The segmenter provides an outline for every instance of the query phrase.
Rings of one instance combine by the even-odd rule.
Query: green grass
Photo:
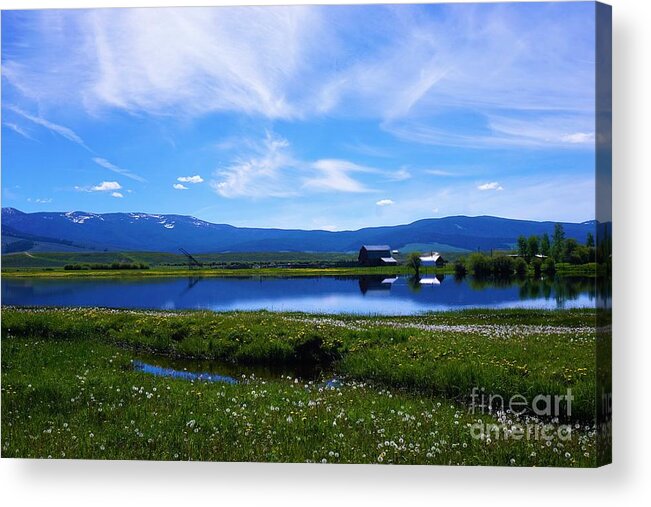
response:
[[[2,456],[128,459],[180,459],[242,461],[303,461],[517,465],[594,466],[594,336],[584,328],[594,324],[595,311],[468,311],[399,318],[326,317],[303,314],[115,311],[90,309],[38,310],[4,308],[2,318]],[[493,438],[491,442],[473,439],[468,426],[479,419],[489,424],[497,420],[489,414],[469,414],[466,405],[472,387],[483,387],[487,393],[507,396],[564,393],[569,386],[576,398],[570,423],[578,425],[570,441],[508,440]],[[298,365],[317,363],[345,380],[338,389],[324,389],[322,381],[295,380],[282,377],[248,378],[234,385],[161,378],[134,371],[130,360],[142,353],[164,356],[205,358],[244,364]],[[549,422],[536,420],[532,424],[540,426]]]
[[[295,268],[278,267],[258,268],[243,268],[233,269],[216,267],[212,268],[204,268],[170,267],[166,266],[146,269],[112,270],[65,270],[61,268],[2,268],[2,276],[10,278],[78,278],[82,277],[99,278],[182,277],[239,277],[254,276],[277,277],[326,276],[385,275],[414,274],[407,266],[387,267],[333,267],[321,268],[317,267]],[[453,268],[447,267],[434,270],[428,268],[427,274],[453,274]]]
[[[17,268],[62,267],[67,264],[110,264],[114,262],[143,263],[153,266],[182,267],[187,266],[187,259],[184,255],[177,253],[149,252],[23,252],[2,255],[2,261],[3,267]],[[356,253],[298,252],[233,252],[227,253],[197,254],[193,256],[201,262],[207,264],[213,263],[227,265],[231,263],[250,263],[255,264],[280,263],[284,264],[301,263],[337,263],[354,262],[358,259]]]
[[[566,263],[558,263],[555,265],[556,269],[556,274],[560,276],[582,276],[595,277],[600,274],[599,266],[594,262],[585,264],[577,265]]]

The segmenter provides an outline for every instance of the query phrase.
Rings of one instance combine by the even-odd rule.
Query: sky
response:
[[[368,6],[328,6],[2,11],[2,205],[26,211],[61,211],[175,213],[238,226],[339,230],[408,223],[419,219],[457,215],[490,215],[521,219],[579,222],[594,219],[595,161],[595,24],[593,2]]]

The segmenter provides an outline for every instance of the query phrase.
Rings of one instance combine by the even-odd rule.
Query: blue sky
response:
[[[569,3],[271,7],[9,11],[2,12],[2,205],[32,211],[144,212],[190,214],[209,221],[236,225],[339,230],[404,223],[423,218],[456,215],[489,215],[538,220],[584,221],[594,218],[594,3]]]

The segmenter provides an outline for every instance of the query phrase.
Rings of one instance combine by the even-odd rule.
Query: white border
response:
[[[650,395],[651,337],[648,328],[648,301],[650,234],[649,190],[651,169],[649,127],[651,81],[649,67],[651,4],[648,0],[612,0],[614,27],[614,176],[613,180],[614,254],[614,465],[597,470],[432,467],[398,467],[347,465],[327,466],[256,464],[0,460],[0,497],[5,505],[88,505],[107,506],[141,504],[187,506],[202,505],[326,505],[371,504],[416,505],[502,505],[506,504],[545,505],[641,505],[651,499]],[[155,6],[180,5],[178,0],[138,0],[134,2],[101,0],[0,0],[0,8]],[[191,5],[240,5],[248,2],[192,0]],[[298,4],[306,2],[255,0],[254,4]],[[372,3],[334,0],[317,3]]]

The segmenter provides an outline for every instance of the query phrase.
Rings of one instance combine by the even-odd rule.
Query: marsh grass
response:
[[[401,319],[311,316],[302,314],[178,312],[141,312],[90,309],[40,310],[2,309],[2,456],[133,459],[177,459],[243,461],[300,461],[356,463],[399,463],[594,466],[594,337],[588,332],[595,312],[531,312],[525,320],[522,311],[489,313],[463,312]],[[496,416],[469,414],[463,403],[472,386],[497,394],[562,393],[570,386],[577,397],[571,425],[578,425],[570,442],[473,440],[467,425],[479,419],[494,423]],[[341,386],[330,390],[323,382],[284,378],[244,378],[235,386],[148,376],[131,368],[135,350],[180,357],[210,358],[254,364],[326,363],[346,380]]]

